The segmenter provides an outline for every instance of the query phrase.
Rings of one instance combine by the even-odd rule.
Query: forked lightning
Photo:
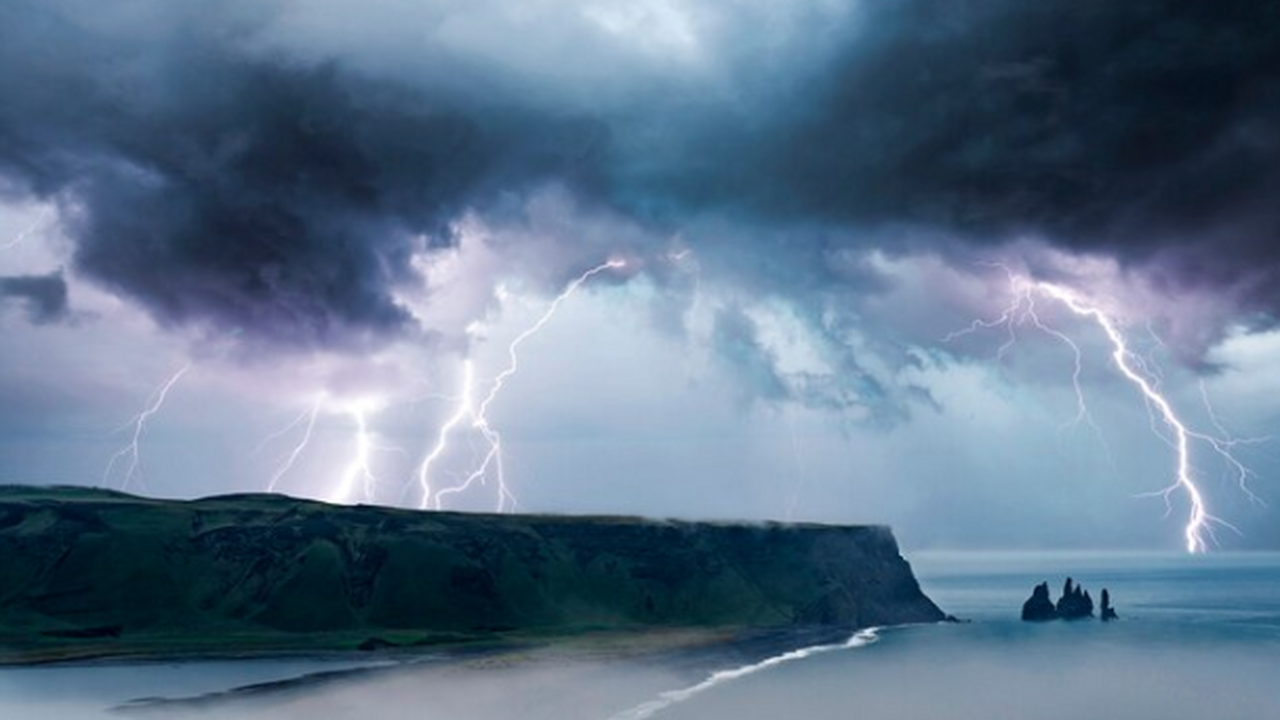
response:
[[[1055,301],[1077,316],[1090,320],[1103,331],[1111,347],[1111,359],[1120,373],[1141,395],[1153,417],[1153,428],[1175,451],[1175,473],[1169,485],[1153,494],[1163,497],[1170,509],[1171,495],[1182,493],[1188,502],[1188,515],[1183,531],[1186,551],[1193,554],[1205,552],[1215,539],[1214,526],[1235,528],[1209,511],[1204,492],[1197,484],[1192,460],[1192,443],[1197,442],[1208,447],[1232,468],[1245,492],[1251,472],[1232,452],[1233,446],[1258,440],[1216,437],[1192,430],[1178,415],[1172,403],[1160,388],[1159,376],[1151,366],[1151,361],[1131,351],[1118,319],[1080,292],[1066,286],[1019,276],[1006,266],[996,265],[1008,274],[1013,301],[996,317],[989,320],[976,320],[967,328],[947,336],[946,342],[980,330],[1003,328],[1009,336],[996,353],[1001,358],[1018,341],[1017,329],[1027,324],[1067,345],[1074,354],[1075,363],[1072,381],[1077,400],[1077,421],[1092,422],[1080,382],[1082,355],[1080,348],[1071,338],[1042,319],[1037,308],[1038,297]],[[1168,431],[1168,435],[1158,432],[1161,425]]]
[[[519,346],[544,328],[567,299],[576,293],[581,286],[597,274],[626,267],[626,261],[619,259],[611,259],[588,270],[569,283],[532,325],[512,340],[507,349],[508,364],[491,382],[488,391],[479,403],[475,403],[475,382],[474,367],[470,360],[464,362],[462,387],[458,396],[456,408],[439,430],[431,449],[418,467],[417,476],[421,496],[420,508],[441,510],[445,498],[467,491],[477,483],[484,483],[491,474],[497,486],[496,510],[501,513],[516,503],[506,481],[500,433],[490,425],[487,413],[506,383],[519,369]],[[460,483],[441,489],[435,489],[432,474],[433,467],[447,450],[450,436],[466,421],[483,442],[481,460]]]

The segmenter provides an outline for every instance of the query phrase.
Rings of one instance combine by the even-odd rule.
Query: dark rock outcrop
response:
[[[1118,615],[1110,603],[1110,598],[1108,590],[1104,588],[1101,595],[1100,618],[1103,622],[1113,621],[1118,619]]]
[[[125,641],[166,651],[235,652],[236,637],[253,637],[257,648],[379,646],[383,640],[405,645],[503,634],[663,628],[762,628],[804,625],[855,627],[941,621],[945,615],[923,594],[888,527],[761,523],[751,524],[656,521],[633,518],[471,514],[338,506],[267,495],[230,496],[187,502],[159,501],[91,489],[0,488],[0,652],[45,652],[50,643],[72,643],[84,627],[120,627],[124,635],[93,652],[115,653]]]
[[[1081,619],[1093,616],[1094,605],[1092,599],[1087,592],[1083,590],[1082,586],[1073,584],[1073,580],[1069,576],[1064,585],[1063,593],[1056,606],[1057,614],[1059,618],[1067,620]]]
[[[1062,594],[1056,604],[1051,601],[1047,581],[1035,587],[1031,596],[1024,604],[1022,610],[1022,621],[1074,620],[1094,617],[1094,602],[1088,591],[1068,577],[1063,587]],[[1111,606],[1109,594],[1104,588],[1102,598],[1102,620],[1107,621],[1116,619],[1116,614]]]
[[[1044,621],[1057,619],[1058,615],[1056,608],[1050,597],[1048,582],[1039,584],[1035,587],[1031,596],[1024,604],[1022,610],[1022,621]]]

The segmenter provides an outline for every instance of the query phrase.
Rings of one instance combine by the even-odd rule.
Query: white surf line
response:
[[[841,650],[860,648],[878,641],[878,626],[860,630],[845,642],[805,647],[767,658],[759,662],[732,669],[717,671],[698,684],[681,689],[664,692],[656,698],[611,716],[608,720],[645,720],[672,706],[686,701],[713,688],[774,667],[820,654]]]

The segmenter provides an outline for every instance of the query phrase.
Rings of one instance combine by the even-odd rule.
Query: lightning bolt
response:
[[[432,495],[431,468],[446,451],[450,434],[468,418],[474,418],[473,386],[474,382],[474,368],[471,360],[465,360],[463,366],[462,390],[458,398],[458,404],[455,411],[440,428],[435,444],[418,468],[418,481],[422,492],[421,509],[428,509],[433,501],[439,510],[439,499]]]
[[[364,399],[339,403],[323,392],[317,396],[311,406],[279,430],[266,437],[258,446],[259,450],[272,441],[284,436],[300,426],[304,428],[298,441],[277,465],[267,484],[267,492],[275,492],[282,478],[289,473],[311,444],[316,426],[322,413],[347,417],[354,429],[352,456],[340,474],[336,485],[324,499],[336,503],[350,503],[358,497],[365,502],[373,502],[376,497],[379,480],[373,469],[373,458],[376,451],[403,451],[399,448],[379,444],[370,426],[370,418],[385,405],[380,399]]]
[[[53,211],[51,207],[44,207],[37,215],[31,224],[14,237],[4,243],[0,244],[0,251],[6,251],[15,248],[27,241],[30,236],[43,225],[46,220],[51,216]]]
[[[103,484],[108,485],[111,474],[118,463],[128,458],[121,484],[121,490],[127,490],[132,482],[137,479],[140,462],[140,445],[148,421],[161,410],[170,392],[180,379],[192,369],[189,363],[181,368],[156,390],[152,393],[147,407],[119,429],[131,428],[131,436],[129,442],[112,455],[103,473]]]
[[[344,472],[338,486],[329,498],[331,502],[340,503],[350,502],[357,485],[362,486],[364,499],[370,502],[374,497],[377,480],[372,469],[372,453],[375,448],[374,440],[368,426],[368,408],[356,406],[347,411],[356,428],[354,456]]]
[[[270,479],[267,488],[267,492],[275,492],[279,482],[292,468],[309,445],[318,416],[323,406],[324,397],[317,398],[309,411],[305,411],[286,427],[265,439],[260,447],[274,439],[282,436],[300,424],[306,423],[304,432],[300,440],[286,457],[277,467]]]
[[[1161,378],[1149,360],[1131,350],[1116,318],[1084,295],[1069,287],[1019,276],[1006,266],[993,263],[1008,275],[1013,300],[996,318],[975,320],[969,327],[944,337],[944,343],[981,330],[1004,328],[1008,337],[996,352],[999,359],[1018,341],[1018,328],[1028,324],[1068,346],[1074,354],[1075,361],[1072,381],[1077,400],[1076,422],[1085,421],[1097,429],[1090,416],[1081,384],[1082,354],[1080,348],[1070,337],[1043,321],[1038,313],[1037,298],[1054,300],[1075,315],[1091,321],[1105,334],[1111,347],[1111,358],[1117,370],[1141,395],[1152,417],[1153,432],[1173,448],[1175,455],[1174,478],[1167,487],[1146,495],[1163,497],[1168,512],[1172,511],[1171,496],[1180,492],[1187,498],[1189,509],[1183,533],[1187,552],[1195,554],[1207,551],[1209,541],[1216,542],[1215,525],[1238,531],[1231,524],[1211,514],[1202,491],[1196,482],[1191,456],[1192,441],[1205,444],[1236,472],[1240,485],[1248,492],[1247,481],[1253,473],[1231,452],[1239,444],[1264,440],[1260,438],[1240,439],[1215,437],[1192,430],[1178,415],[1173,405],[1161,391]],[[1162,425],[1169,435],[1160,431]]]
[[[1252,445],[1273,441],[1273,436],[1264,436],[1237,438],[1227,429],[1217,414],[1210,400],[1204,380],[1200,379],[1198,385],[1203,405],[1211,424],[1220,435],[1211,439],[1220,445],[1219,453],[1234,473],[1239,488],[1250,501],[1258,505],[1265,505],[1265,502],[1252,491],[1249,485],[1249,480],[1256,477],[1256,473],[1240,462],[1230,453],[1221,451],[1221,449],[1228,449],[1241,445]]]
[[[551,320],[564,302],[575,294],[583,284],[599,273],[626,268],[626,261],[615,258],[589,269],[568,284],[533,324],[512,340],[507,349],[508,365],[490,381],[489,390],[477,405],[475,401],[475,380],[474,367],[470,360],[464,362],[462,387],[454,411],[438,431],[435,443],[418,468],[417,476],[421,497],[420,508],[441,510],[445,498],[465,492],[478,483],[484,484],[491,473],[497,484],[497,513],[506,511],[509,502],[513,507],[517,502],[506,481],[500,433],[490,424],[487,413],[508,380],[519,371],[519,346],[543,329]],[[451,434],[469,420],[471,429],[482,439],[484,450],[482,459],[460,484],[433,491],[432,468],[446,451]]]

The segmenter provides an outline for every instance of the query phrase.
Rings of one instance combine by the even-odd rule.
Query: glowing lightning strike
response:
[[[305,425],[301,437],[288,454],[280,461],[267,484],[267,492],[275,492],[282,478],[289,473],[311,444],[321,412],[348,417],[354,426],[353,440],[354,448],[351,459],[342,472],[335,488],[325,498],[334,503],[350,503],[357,497],[356,490],[362,491],[360,497],[366,502],[372,502],[376,499],[378,479],[373,469],[373,454],[377,451],[404,452],[399,448],[378,444],[369,423],[371,416],[381,410],[384,404],[380,398],[369,398],[340,402],[323,393],[316,397],[310,409],[304,411],[284,427],[268,436],[259,445],[259,449],[274,440],[282,437],[301,425]]]
[[[576,293],[581,286],[597,274],[626,267],[626,262],[620,259],[612,259],[588,270],[567,285],[533,324],[513,339],[508,348],[508,365],[493,379],[489,391],[478,405],[474,403],[474,370],[471,361],[464,362],[463,385],[456,409],[439,431],[435,445],[419,467],[417,475],[422,495],[421,509],[441,509],[444,498],[467,491],[477,482],[484,483],[491,470],[497,485],[497,512],[505,512],[508,501],[513,505],[517,503],[506,482],[500,433],[490,425],[487,415],[489,406],[494,402],[508,379],[517,373],[519,368],[518,349],[525,341],[543,329],[567,299]],[[433,492],[431,477],[431,467],[447,449],[449,435],[468,418],[471,422],[471,428],[481,436],[487,447],[481,461],[469,475],[458,485]]]
[[[462,392],[459,397],[457,408],[454,413],[442,426],[437,436],[437,442],[418,468],[418,480],[422,492],[421,509],[428,509],[433,500],[435,503],[435,509],[440,509],[439,498],[432,495],[431,478],[431,467],[447,449],[449,435],[460,424],[469,417],[474,418],[473,388],[474,382],[474,368],[471,360],[466,360],[463,366]]]
[[[1077,420],[1086,420],[1097,429],[1089,415],[1080,383],[1081,350],[1069,337],[1043,322],[1037,312],[1036,297],[1041,296],[1058,301],[1075,315],[1092,320],[1106,335],[1112,347],[1111,357],[1117,369],[1142,395],[1149,409],[1153,409],[1153,423],[1158,419],[1173,437],[1165,437],[1154,423],[1152,428],[1174,448],[1176,456],[1175,480],[1167,487],[1153,494],[1163,497],[1168,505],[1171,494],[1180,491],[1187,497],[1190,507],[1184,533],[1186,548],[1192,554],[1205,552],[1208,548],[1207,540],[1215,540],[1214,525],[1236,529],[1225,521],[1210,514],[1202,492],[1195,482],[1191,459],[1191,444],[1193,440],[1205,443],[1228,463],[1237,474],[1241,487],[1248,491],[1246,482],[1251,473],[1230,451],[1240,443],[1257,441],[1218,438],[1193,431],[1179,418],[1170,402],[1160,390],[1159,376],[1151,372],[1148,361],[1131,351],[1114,317],[1076,291],[1060,285],[1016,276],[1007,266],[997,265],[1009,275],[1014,301],[994,320],[977,320],[965,329],[947,336],[946,341],[984,329],[1005,328],[1009,337],[999,348],[997,356],[1001,357],[1017,340],[1016,328],[1026,323],[1068,345],[1075,354],[1075,367],[1072,380],[1077,397]]]
[[[367,404],[361,403],[351,407],[346,411],[356,425],[354,456],[343,474],[338,486],[328,499],[332,502],[339,503],[350,502],[358,484],[362,490],[365,501],[370,502],[375,498],[377,479],[372,469],[372,454],[375,449],[379,449],[375,444],[373,436],[368,426],[368,416],[374,409]]]
[[[1209,514],[1202,493],[1193,480],[1190,464],[1190,438],[1192,434],[1177,416],[1168,400],[1156,389],[1150,381],[1135,370],[1130,361],[1131,356],[1124,339],[1111,317],[1096,307],[1088,305],[1075,293],[1065,288],[1047,283],[1037,283],[1036,288],[1061,302],[1078,315],[1092,318],[1103,330],[1113,345],[1112,359],[1122,374],[1141,391],[1146,400],[1158,410],[1161,418],[1174,434],[1177,457],[1176,481],[1162,492],[1165,496],[1179,488],[1184,491],[1190,504],[1190,514],[1184,530],[1187,551],[1192,554],[1206,551],[1205,533],[1212,537],[1212,522],[1223,522]]]
[[[160,410],[165,402],[169,393],[179,380],[190,371],[191,365],[187,364],[180,369],[152,394],[150,404],[121,428],[133,427],[130,442],[115,453],[110,459],[103,474],[103,484],[107,485],[111,474],[117,463],[128,457],[128,462],[121,485],[121,490],[127,490],[136,477],[140,462],[140,443],[148,420]]]
[[[264,440],[264,444],[270,440],[288,431],[305,420],[306,424],[302,438],[286,458],[277,468],[270,479],[267,488],[267,492],[275,492],[278,484],[282,478],[295,464],[310,443],[316,421],[323,404],[323,395],[315,401],[310,411],[301,415],[280,432]]]
[[[1261,505],[1266,504],[1260,497],[1253,493],[1249,485],[1249,480],[1257,475],[1230,453],[1225,451],[1238,445],[1248,445],[1264,443],[1274,440],[1273,436],[1264,436],[1241,438],[1235,438],[1218,417],[1209,397],[1205,382],[1201,379],[1198,384],[1203,404],[1211,423],[1220,434],[1218,438],[1205,438],[1212,443],[1218,453],[1234,471],[1239,488],[1251,502]]]

